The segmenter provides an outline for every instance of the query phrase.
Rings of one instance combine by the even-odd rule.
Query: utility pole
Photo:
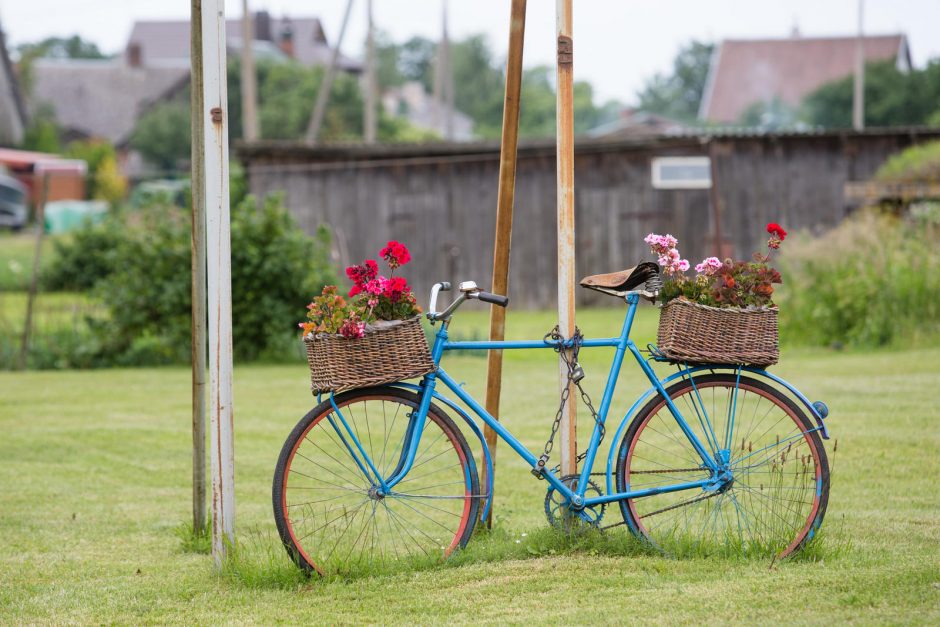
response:
[[[231,278],[229,168],[224,0],[203,0],[201,27],[202,38],[203,102],[202,116],[204,149],[202,156],[204,172],[207,246],[208,312],[210,440],[212,499],[212,554],[217,567],[221,566],[228,548],[234,541],[235,504],[234,499],[234,439],[233,432]]]
[[[508,295],[508,282],[516,170],[522,69],[525,26],[526,0],[512,0],[502,129],[493,267],[492,293]],[[488,413],[498,419],[501,393],[502,350],[490,350],[488,354],[485,408]],[[505,336],[506,308],[491,305],[490,312],[490,341],[503,341]],[[485,438],[491,454],[495,476],[497,433],[487,424],[484,429]],[[493,509],[492,505],[486,522],[488,527],[492,527]],[[483,485],[487,485],[486,466],[481,464],[484,470]]]
[[[202,46],[202,0],[191,0],[191,169],[192,221],[191,237],[192,307],[191,341],[192,391],[193,533],[199,535],[205,528],[207,519],[206,510],[206,328],[207,322],[205,188],[205,176],[203,159],[205,123],[204,118]]]
[[[865,68],[863,26],[864,0],[858,0],[858,32],[856,42],[856,50],[854,84],[853,103],[853,128],[858,131],[864,129],[864,90]]]
[[[313,113],[311,117],[307,132],[307,141],[313,144],[317,142],[331,89],[342,44],[348,23],[353,3],[353,0],[347,0],[347,3],[338,37],[318,93]]]
[[[377,136],[377,114],[376,54],[374,36],[373,7],[373,0],[366,0],[367,14],[366,66],[365,85],[364,134],[364,141],[369,144],[375,143]]]
[[[567,338],[571,338],[575,331],[575,229],[574,204],[573,59],[572,23],[573,19],[572,0],[556,0],[557,82],[556,118],[557,134],[557,217],[558,297],[559,331]],[[576,398],[564,357],[559,358],[561,391],[568,387],[569,399],[564,406],[560,428],[561,470],[562,476],[577,473],[576,406],[570,399]],[[568,359],[572,357],[570,350],[566,350]]]
[[[441,48],[442,82],[444,114],[444,124],[445,138],[449,141],[454,141],[454,82],[448,26],[448,0],[443,0],[443,23]]]
[[[241,93],[243,138],[248,141],[256,141],[260,136],[257,113],[257,98],[256,73],[253,54],[254,31],[252,25],[252,16],[248,4],[248,0],[243,0],[242,5],[243,10],[242,25],[241,78]]]
[[[45,230],[44,223],[45,206],[48,200],[49,180],[49,170],[45,168],[43,163],[38,163],[34,169],[34,182],[38,182],[39,193],[35,206],[35,216],[36,230],[34,247],[33,264],[31,271],[31,276],[27,298],[25,319],[21,337],[21,343],[18,364],[18,370],[25,370],[27,366],[34,305],[37,293],[40,269],[42,242]]]

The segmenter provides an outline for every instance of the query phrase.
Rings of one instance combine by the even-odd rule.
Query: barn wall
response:
[[[789,229],[821,231],[838,223],[849,210],[842,196],[845,181],[868,179],[887,156],[915,142],[938,137],[940,131],[890,133],[782,135],[659,138],[645,142],[580,144],[576,151],[575,168],[577,267],[578,276],[622,269],[650,257],[642,239],[649,232],[669,232],[680,239],[680,250],[694,263],[715,251],[713,228],[714,211],[709,190],[653,190],[649,164],[653,156],[710,154],[714,161],[724,250],[745,258],[764,244],[763,225],[774,220]],[[398,239],[410,246],[414,261],[406,271],[422,301],[435,281],[473,279],[484,287],[490,282],[498,171],[498,149],[470,146],[427,156],[418,148],[404,154],[374,153],[324,154],[294,146],[262,145],[241,148],[253,194],[280,192],[301,226],[311,233],[324,224],[334,233],[337,264],[341,266],[372,256],[388,239]],[[511,260],[510,295],[516,307],[548,307],[555,303],[555,161],[553,148],[543,145],[520,149]],[[581,302],[594,303],[609,298],[579,289]]]

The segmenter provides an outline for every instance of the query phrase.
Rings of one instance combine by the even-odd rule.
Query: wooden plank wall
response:
[[[311,233],[325,223],[335,235],[334,255],[339,267],[373,256],[391,238],[408,244],[414,260],[405,271],[423,302],[434,281],[471,279],[486,287],[490,282],[499,154],[490,150],[430,158],[417,156],[375,161],[356,159],[322,161],[273,147],[243,153],[252,192],[259,196],[278,191],[302,227]],[[838,223],[849,210],[842,193],[846,181],[868,179],[888,155],[912,143],[928,138],[907,133],[741,136],[712,138],[717,171],[723,236],[735,256],[747,257],[764,245],[763,225],[774,220],[792,230],[822,231]],[[579,147],[576,156],[576,211],[577,271],[579,276],[622,269],[650,257],[642,238],[649,232],[669,232],[680,239],[680,250],[693,264],[713,252],[711,205],[708,190],[663,191],[651,187],[650,162],[653,156],[708,154],[707,140],[684,138],[660,140],[648,144],[594,144]],[[509,291],[515,307],[551,307],[555,301],[555,159],[551,150],[520,150]],[[610,297],[580,290],[582,303],[601,303]]]

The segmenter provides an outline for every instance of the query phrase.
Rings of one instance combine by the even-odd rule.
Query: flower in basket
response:
[[[664,283],[660,293],[663,303],[678,298],[714,307],[760,308],[772,306],[773,285],[783,282],[780,273],[769,264],[771,252],[780,248],[788,233],[777,223],[769,223],[765,229],[769,235],[767,254],[755,253],[751,261],[746,261],[709,257],[694,266],[695,276],[690,278],[684,274],[689,268],[689,264],[678,251],[676,238],[670,235],[649,234],[644,240],[657,257],[664,276]]]
[[[325,286],[321,294],[315,297],[308,306],[307,321],[299,324],[304,335],[337,334],[349,339],[364,337],[369,325],[382,321],[406,320],[422,313],[414,294],[406,279],[400,276],[393,276],[396,270],[412,259],[406,246],[396,241],[389,241],[379,254],[391,270],[388,277],[379,274],[379,266],[375,260],[367,259],[362,264],[346,267],[346,274],[353,284],[347,299],[340,295],[338,286]]]

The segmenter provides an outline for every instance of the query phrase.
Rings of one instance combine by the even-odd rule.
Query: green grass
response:
[[[545,488],[504,445],[498,449],[495,531],[475,536],[467,550],[445,564],[424,564],[379,575],[317,580],[303,579],[277,544],[270,504],[270,480],[283,438],[312,404],[304,365],[237,367],[235,377],[237,558],[216,575],[204,541],[192,541],[185,526],[190,514],[189,372],[186,368],[126,370],[0,373],[0,623],[376,623],[497,622],[716,623],[937,623],[940,618],[940,460],[940,411],[936,401],[940,347],[913,351],[847,352],[788,350],[774,372],[797,383],[812,398],[824,398],[833,411],[829,423],[837,442],[832,490],[823,536],[803,557],[782,562],[729,557],[669,559],[647,552],[621,529],[566,538],[547,528],[542,509]],[[531,448],[544,443],[557,401],[557,363],[552,352],[507,352],[503,421]],[[444,366],[475,395],[482,398],[485,361],[475,356],[449,359]],[[552,324],[551,313],[511,313],[509,336],[541,336]],[[599,397],[611,352],[601,349],[583,353],[589,392]],[[620,312],[599,310],[578,313],[586,335],[616,334]],[[626,363],[614,406],[621,413],[644,387],[636,368]],[[469,335],[486,327],[483,313],[469,313],[456,320],[453,331]],[[636,340],[652,339],[656,317],[647,309],[638,318]]]
[[[7,291],[27,290],[30,281],[35,251],[35,232],[27,232],[13,234],[7,231],[0,231],[0,292]],[[46,236],[43,240],[40,260],[41,267],[45,267],[53,259],[53,237]]]

